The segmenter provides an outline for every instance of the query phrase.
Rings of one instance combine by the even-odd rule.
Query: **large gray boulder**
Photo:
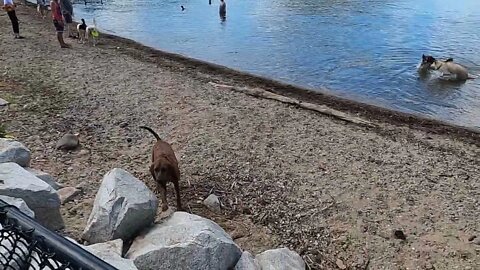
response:
[[[93,208],[82,237],[90,243],[98,243],[120,238],[126,240],[133,238],[139,232],[153,223],[158,205],[158,201],[154,193],[150,191],[144,183],[122,169],[115,168],[106,174],[96,195]]]
[[[111,241],[87,246],[81,246],[85,249],[106,262],[120,270],[137,270],[137,268],[132,260],[126,259],[121,257],[123,246],[123,241],[120,239]]]
[[[30,164],[31,155],[30,154],[30,150],[20,142],[4,138],[0,138],[0,163],[13,162],[18,164],[23,167],[28,167]]]
[[[23,199],[30,209],[34,211],[36,219],[43,225],[53,230],[63,228],[64,224],[59,210],[60,208],[60,200],[55,190],[50,186],[17,164],[12,162],[8,163],[0,163],[0,195],[3,195]]]
[[[28,171],[33,174],[38,178],[50,185],[50,186],[56,190],[62,188],[62,185],[58,184],[52,176],[40,170],[32,168],[27,168],[27,172]]]
[[[16,207],[23,213],[32,218],[34,218],[35,214],[34,213],[28,206],[23,199],[19,198],[12,197],[0,195],[0,200],[2,200],[7,203]]]
[[[265,270],[305,270],[305,263],[299,254],[286,248],[280,248],[278,249],[268,250],[256,255],[255,260],[260,266],[260,269]]]
[[[244,251],[236,264],[234,268],[234,270],[259,270],[261,269],[259,264],[257,263],[252,255],[252,254],[247,251]]]
[[[143,270],[149,269],[153,270],[162,269],[183,269],[187,270],[194,269],[224,270],[233,268],[240,257],[242,252],[227,233],[217,224],[210,220],[195,215],[182,212],[175,212],[173,215],[135,239],[126,255],[127,258],[133,259],[138,269]]]
[[[120,239],[103,243],[96,244],[88,246],[84,246],[73,239],[68,237],[64,237],[68,240],[89,252],[119,270],[138,270],[135,266],[132,260],[125,259],[121,257],[122,250],[123,246],[123,241]],[[40,260],[39,259],[37,253],[34,256],[35,259],[30,262],[31,267],[28,269],[44,269],[36,262]]]

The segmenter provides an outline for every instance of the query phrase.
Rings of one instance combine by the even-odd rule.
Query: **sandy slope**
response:
[[[13,40],[7,15],[0,12],[0,96],[14,103],[9,111],[0,115],[1,123],[32,150],[34,158],[32,166],[51,173],[62,183],[68,186],[81,185],[85,192],[74,201],[64,206],[63,214],[67,227],[64,233],[78,238],[89,214],[96,189],[103,175],[112,168],[121,166],[146,182],[151,181],[148,172],[149,152],[154,140],[151,135],[137,128],[139,124],[149,125],[174,146],[181,165],[182,177],[182,197],[191,212],[215,219],[244,247],[255,252],[283,245],[300,252],[311,267],[328,269],[345,266],[354,269],[474,269],[480,268],[480,246],[467,240],[472,236],[480,237],[480,209],[479,142],[459,136],[436,134],[391,124],[371,117],[377,128],[356,125],[280,102],[258,98],[216,87],[210,81],[241,87],[254,87],[250,81],[222,76],[188,64],[169,61],[117,39],[103,39],[97,48],[71,42],[74,49],[61,50],[55,41],[53,25],[38,18],[31,9],[18,8],[24,40]],[[54,150],[55,141],[66,131],[79,132],[83,148],[70,154]],[[199,202],[213,190],[226,205],[222,215],[211,214]],[[408,236],[406,241],[394,239],[391,232],[400,228]],[[172,190],[168,201],[174,206]]]

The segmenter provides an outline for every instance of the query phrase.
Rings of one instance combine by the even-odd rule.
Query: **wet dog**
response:
[[[421,72],[427,72],[432,69],[431,66],[435,61],[435,58],[431,57],[433,56],[426,55],[422,55],[422,61],[419,67],[418,66],[418,71]]]
[[[168,182],[172,182],[175,188],[177,203],[177,210],[182,210],[179,188],[179,183],[180,173],[177,160],[174,152],[170,144],[162,140],[157,133],[150,128],[145,126],[141,126],[139,127],[145,129],[154,135],[157,140],[153,148],[152,155],[152,162],[150,168],[150,172],[157,186],[157,190],[161,193],[162,207],[162,211],[166,211],[168,209],[168,205],[166,197],[166,186]]]
[[[422,62],[418,70],[424,72],[430,70],[436,70],[442,73],[442,77],[449,80],[463,81],[469,79],[475,79],[475,77],[469,74],[466,68],[454,62],[452,58],[449,58],[445,60],[438,60],[431,56],[422,55]]]

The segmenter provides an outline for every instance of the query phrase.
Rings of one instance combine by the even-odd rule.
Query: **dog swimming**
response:
[[[433,70],[441,73],[441,79],[453,81],[464,81],[468,79],[475,79],[478,77],[469,74],[467,68],[461,65],[454,62],[453,58],[449,58],[445,60],[439,60],[429,55],[422,55],[422,61],[417,69],[421,73],[426,73]]]

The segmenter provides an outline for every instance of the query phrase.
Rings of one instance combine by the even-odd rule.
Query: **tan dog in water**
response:
[[[428,65],[428,69],[436,70],[440,72],[451,80],[455,80],[462,81],[469,79],[475,79],[475,77],[469,74],[466,68],[456,63],[454,63],[452,58],[448,58],[446,61],[436,59],[431,56],[422,55],[422,65],[420,66],[427,67]]]
[[[166,211],[168,209],[168,205],[166,197],[166,186],[168,182],[172,182],[175,188],[177,203],[177,210],[182,210],[179,188],[179,183],[180,173],[177,160],[174,152],[171,146],[160,138],[158,134],[149,127],[141,126],[140,128],[145,129],[154,135],[157,140],[153,148],[152,155],[152,162],[150,168],[150,172],[156,183],[157,189],[161,194],[162,206],[162,211]]]

